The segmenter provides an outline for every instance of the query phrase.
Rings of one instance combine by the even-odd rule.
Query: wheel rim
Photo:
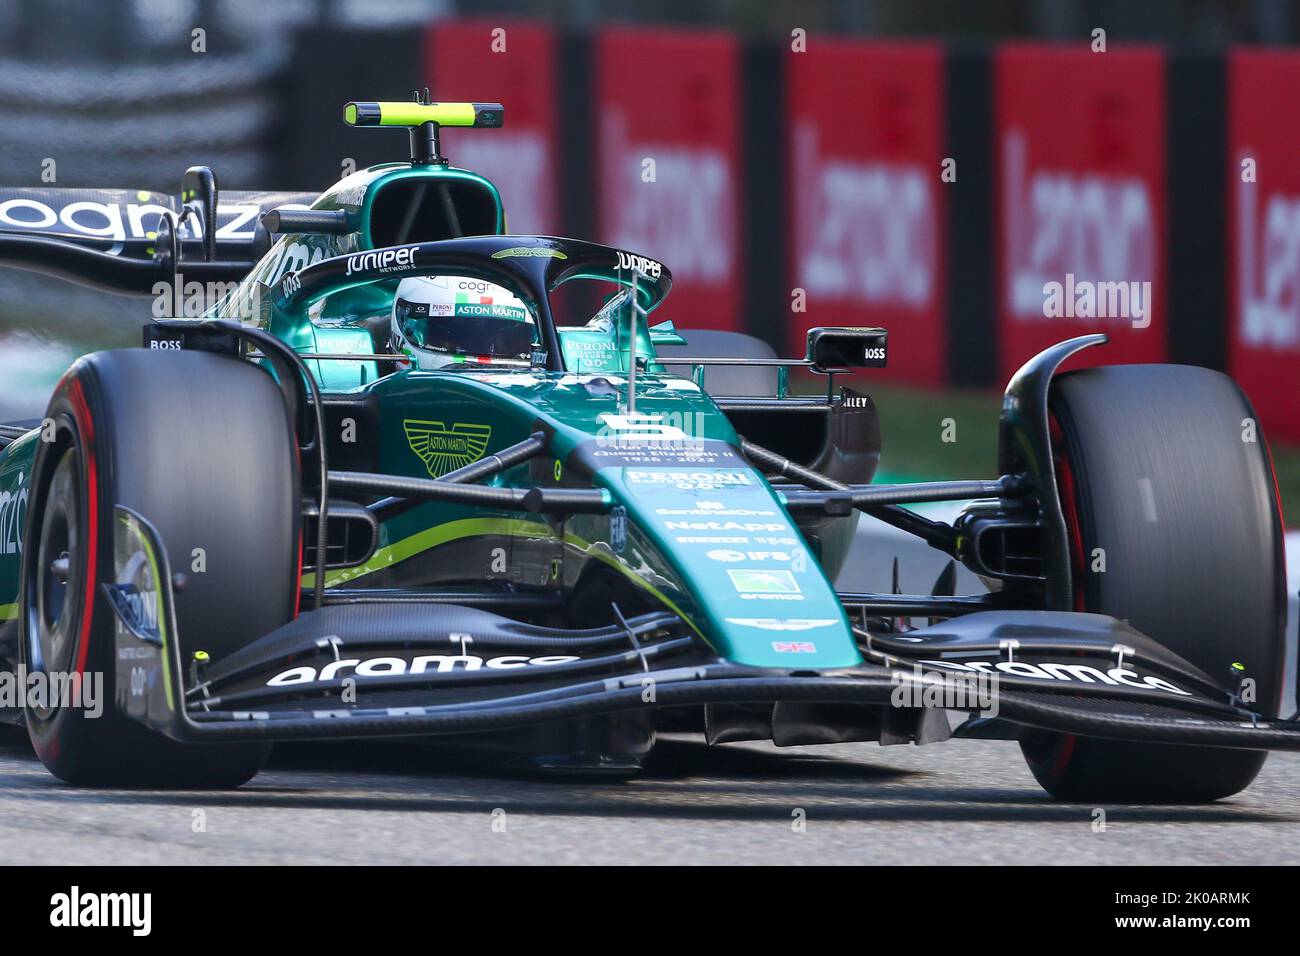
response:
[[[75,450],[68,450],[54,470],[44,504],[34,566],[29,577],[27,598],[29,671],[48,674],[67,673],[72,669],[80,614],[76,595],[80,593],[81,561],[81,496],[79,460]],[[55,709],[51,700],[30,708],[39,718],[47,717]]]

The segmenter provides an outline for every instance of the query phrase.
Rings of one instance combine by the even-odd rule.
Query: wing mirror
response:
[[[882,328],[856,327],[818,327],[808,331],[806,359],[819,369],[879,368],[887,365],[887,331]]]

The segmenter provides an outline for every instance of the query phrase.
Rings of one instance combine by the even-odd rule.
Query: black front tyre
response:
[[[297,455],[283,402],[270,376],[254,366],[211,354],[124,350],[92,354],[78,361],[60,383],[47,411],[47,436],[36,456],[22,571],[20,625],[23,661],[29,672],[69,676],[83,688],[79,707],[69,699],[29,701],[25,716],[33,747],[49,771],[78,786],[236,787],[257,774],[270,748],[261,744],[180,744],[121,715],[114,702],[132,689],[115,687],[115,616],[100,587],[114,580],[113,507],[123,505],[145,517],[160,533],[174,571],[189,572],[174,601],[183,658],[205,649],[214,660],[291,619],[296,610],[299,519]],[[84,693],[100,680],[98,700]]]
[[[1229,377],[1202,368],[1163,365],[1104,367],[1063,374],[1054,382],[1051,403],[1057,476],[1072,547],[1076,609],[1122,618],[1227,686],[1231,666],[1239,661],[1255,683],[1255,706],[1263,716],[1276,716],[1281,692],[1286,605],[1282,526],[1267,447],[1248,401]],[[1037,731],[1022,739],[1022,750],[1035,777],[1053,796],[1072,801],[1201,803],[1233,795],[1248,786],[1264,764],[1265,752],[1135,743]]]

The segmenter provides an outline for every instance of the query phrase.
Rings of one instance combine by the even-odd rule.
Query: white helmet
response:
[[[462,276],[421,276],[401,280],[395,296],[392,314],[392,345],[421,369],[437,369],[469,361],[490,362],[494,359],[529,360],[533,345],[535,325],[532,314],[521,300],[503,287],[483,280]]]

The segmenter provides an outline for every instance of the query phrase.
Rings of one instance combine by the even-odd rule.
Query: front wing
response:
[[[1145,742],[1253,749],[1300,749],[1300,723],[1261,718],[1237,688],[1227,688],[1119,621],[1104,616],[1055,612],[984,611],[899,635],[861,633],[862,665],[818,672],[798,667],[798,636],[774,635],[790,646],[790,668],[753,668],[721,660],[683,619],[668,611],[638,615],[605,627],[574,631],[524,624],[478,608],[408,601],[376,591],[373,602],[322,606],[221,660],[210,663],[199,648],[183,660],[165,551],[147,520],[119,505],[116,515],[117,582],[103,588],[116,614],[116,707],[128,716],[182,741],[272,740],[474,733],[653,708],[703,705],[710,740],[745,739],[735,728],[782,743],[878,740],[883,743],[928,742],[950,736],[947,712],[968,713],[957,734],[1011,736],[1024,727]]]

